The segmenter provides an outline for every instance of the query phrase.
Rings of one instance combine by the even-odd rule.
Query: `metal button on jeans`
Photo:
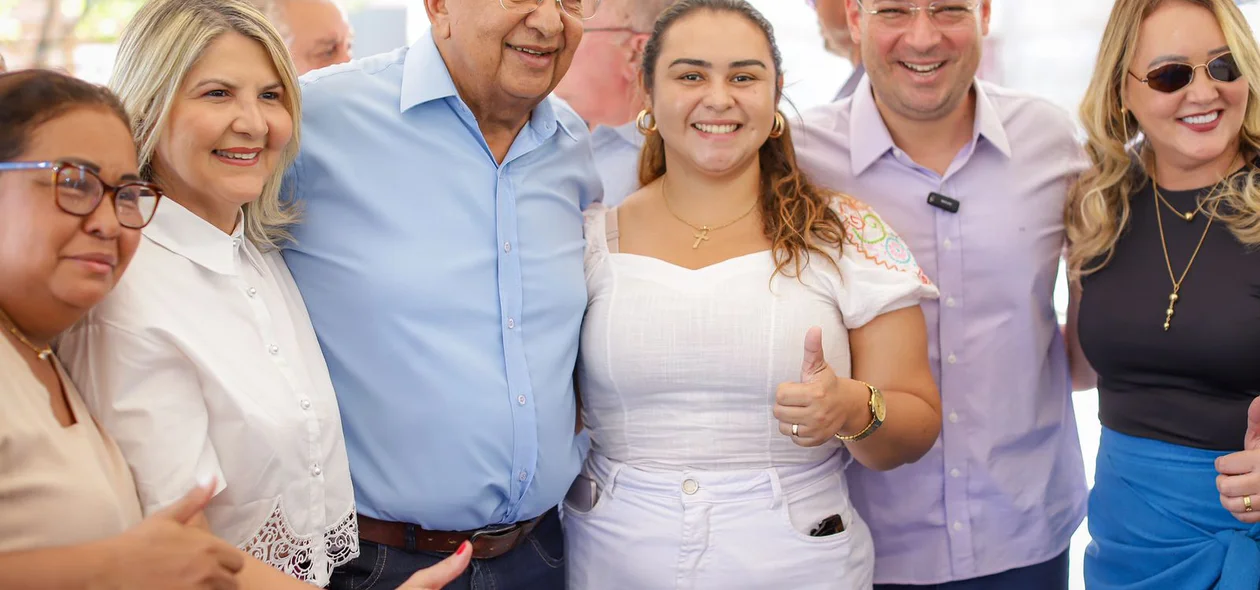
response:
[[[693,495],[697,492],[699,488],[699,483],[692,479],[688,479],[683,482],[682,487],[683,492],[689,495]]]

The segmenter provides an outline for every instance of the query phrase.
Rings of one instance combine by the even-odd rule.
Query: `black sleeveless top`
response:
[[[1221,221],[1213,222],[1181,287],[1168,331],[1163,328],[1173,287],[1161,244],[1154,193],[1149,179],[1131,198],[1131,217],[1116,246],[1114,256],[1105,268],[1083,279],[1078,331],[1084,353],[1099,376],[1100,420],[1104,426],[1125,434],[1204,449],[1233,451],[1242,450],[1248,405],[1260,392],[1260,252],[1241,244]],[[1179,278],[1203,234],[1209,216],[1201,211],[1190,223],[1159,203],[1173,275]],[[1213,187],[1184,191],[1159,191],[1178,211],[1190,212]]]

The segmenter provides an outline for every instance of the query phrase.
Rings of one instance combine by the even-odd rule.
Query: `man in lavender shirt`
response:
[[[1062,220],[1067,188],[1086,163],[1067,114],[1045,101],[975,80],[983,36],[987,34],[992,0],[937,0],[933,11],[925,0],[848,0],[849,24],[868,72],[851,97],[807,113],[796,143],[800,163],[816,182],[865,200],[905,239],[923,269],[941,290],[940,300],[922,303],[929,330],[929,354],[942,396],[944,422],[940,440],[922,461],[881,474],[853,464],[847,472],[855,504],[871,527],[875,539],[877,589],[932,588],[955,590],[1060,590],[1068,588],[1067,548],[1085,513],[1087,491],[1071,396],[1069,360],[1052,301],[1064,236]]]

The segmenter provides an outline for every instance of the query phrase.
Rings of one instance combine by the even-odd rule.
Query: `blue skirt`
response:
[[[1215,458],[1228,453],[1198,449],[1130,436],[1103,428],[1098,456],[1095,483],[1089,499],[1088,526],[1093,540],[1085,552],[1084,569],[1087,590],[1260,590],[1260,526],[1241,523],[1220,505],[1216,483]]]

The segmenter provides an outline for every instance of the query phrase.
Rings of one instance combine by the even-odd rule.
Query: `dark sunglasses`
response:
[[[1146,78],[1139,78],[1129,70],[1129,74],[1152,89],[1164,93],[1173,93],[1193,83],[1195,73],[1198,68],[1204,68],[1210,78],[1218,82],[1232,82],[1240,79],[1242,75],[1231,53],[1225,53],[1213,59],[1205,64],[1195,65],[1184,63],[1170,63],[1148,71]]]

